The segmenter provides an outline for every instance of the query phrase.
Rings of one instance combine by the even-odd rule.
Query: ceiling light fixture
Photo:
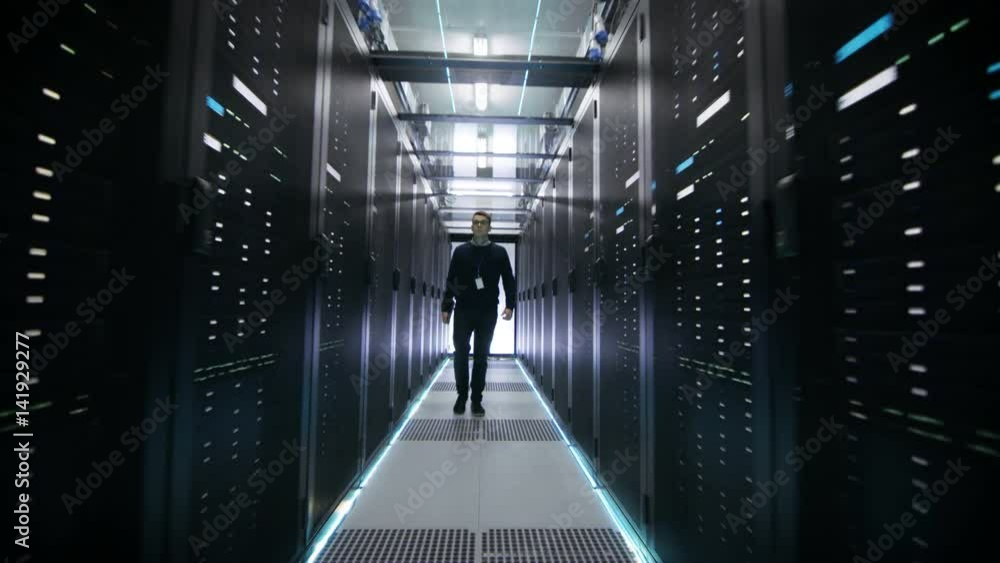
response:
[[[487,110],[488,104],[488,83],[479,82],[474,84],[474,91],[475,103],[477,110],[482,112]]]
[[[488,38],[484,35],[478,34],[473,37],[473,52],[475,56],[484,57],[488,55]]]

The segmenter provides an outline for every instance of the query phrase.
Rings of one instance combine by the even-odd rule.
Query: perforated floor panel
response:
[[[480,420],[459,418],[449,419],[415,419],[411,420],[400,436],[399,440],[410,441],[470,441],[480,439],[481,431]]]
[[[485,420],[485,440],[490,441],[557,441],[561,439],[556,426],[551,420],[529,419],[512,420],[508,419],[496,419],[494,420]]]
[[[476,561],[476,535],[473,531],[461,529],[346,529],[337,533],[318,559],[322,563],[471,563]]]
[[[635,561],[621,535],[615,530],[608,528],[594,529],[491,529],[483,531],[482,563],[631,563]]]
[[[488,392],[532,392],[531,384],[522,382],[486,382],[485,391]],[[431,389],[432,392],[457,392],[457,384],[452,381],[441,381],[434,383]]]

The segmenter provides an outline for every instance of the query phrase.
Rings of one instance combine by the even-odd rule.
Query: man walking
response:
[[[505,296],[503,319],[509,321],[512,317],[515,306],[515,282],[508,254],[505,248],[490,241],[487,236],[491,228],[491,215],[479,210],[472,217],[472,240],[457,247],[450,261],[441,313],[442,321],[447,324],[454,309],[455,323],[453,332],[454,354],[454,366],[458,396],[453,409],[454,414],[463,414],[469,395],[469,371],[468,360],[471,334],[475,334],[471,390],[473,416],[481,417],[485,415],[482,403],[488,357],[496,323],[499,298],[498,282],[502,277]]]

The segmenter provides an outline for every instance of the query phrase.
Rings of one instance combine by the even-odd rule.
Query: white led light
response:
[[[714,101],[700,114],[698,116],[696,120],[696,128],[699,127],[706,122],[730,102],[730,91],[727,91]]]
[[[924,261],[911,261],[907,263],[907,268],[910,269],[918,269],[922,268],[926,265]]]
[[[693,183],[680,191],[677,195],[677,200],[680,200],[694,193],[695,189]]]
[[[27,275],[27,279],[32,280],[42,280],[46,279],[46,275],[45,273],[35,272],[28,272]]]
[[[52,177],[54,174],[52,170],[44,167],[36,166],[35,169],[36,174],[46,177]]]
[[[208,133],[203,133],[203,140],[206,145],[220,153],[222,149],[222,145],[220,141]]]
[[[913,227],[905,230],[904,233],[907,236],[916,236],[922,234],[923,230],[921,227]]]
[[[42,257],[47,256],[47,249],[34,247],[29,249],[29,255]]]
[[[47,135],[39,133],[37,137],[40,142],[51,145],[55,145],[57,140]]]
[[[35,189],[32,194],[34,198],[46,201],[50,201],[53,197],[47,192],[40,191]]]
[[[837,104],[838,111],[841,111],[857,103],[887,86],[895,81],[898,77],[897,67],[893,65],[874,75],[846,93],[839,98]]]
[[[235,90],[239,93],[252,105],[261,113],[266,116],[267,114],[267,105],[241,81],[234,74],[232,84]]]
[[[50,222],[50,218],[48,216],[40,214],[32,214],[31,219],[36,222],[46,223]]]
[[[919,155],[919,148],[914,148],[904,152],[901,156],[902,159],[906,159],[913,158]]]
[[[62,95],[52,90],[47,88],[43,88],[42,91],[43,95],[55,100],[60,100]]]
[[[910,191],[919,188],[921,184],[920,183],[919,181],[914,181],[908,183],[903,186],[903,190],[906,191]]]
[[[902,116],[915,112],[918,106],[914,103],[915,104],[910,104],[900,109],[898,113]]]
[[[341,182],[341,176],[339,172],[331,165],[327,162],[326,167],[327,173],[331,175],[337,182]]]

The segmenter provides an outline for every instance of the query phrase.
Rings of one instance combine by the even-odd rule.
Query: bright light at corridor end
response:
[[[639,547],[640,543],[627,524],[614,508],[605,489],[600,484],[584,461],[577,447],[565,436],[559,423],[528,373],[519,359],[515,358],[515,362],[530,385],[550,420],[554,423],[564,443],[570,448],[570,452],[583,472],[594,493],[601,501],[635,559],[636,562],[648,563],[654,560]]]
[[[408,410],[404,419],[385,448],[379,455],[376,461],[370,465],[360,481],[359,485],[347,494],[334,511],[331,517],[324,526],[307,559],[306,563],[315,563],[320,554],[325,550],[334,533],[344,520],[364,488],[402,432],[407,426],[413,415],[418,409],[446,367],[451,363],[450,359],[442,363],[421,394]]]

